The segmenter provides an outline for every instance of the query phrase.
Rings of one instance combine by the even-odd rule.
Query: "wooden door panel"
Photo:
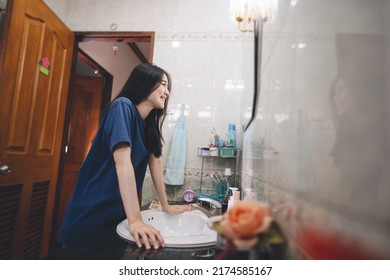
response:
[[[39,140],[37,148],[37,153],[40,154],[53,155],[55,142],[57,133],[62,133],[63,126],[59,127],[59,123],[60,112],[63,108],[61,106],[65,101],[62,95],[63,94],[62,89],[64,82],[64,74],[62,72],[66,65],[67,50],[61,43],[55,33],[51,41],[53,45],[51,49],[47,50],[48,55],[50,50],[52,59],[51,62],[51,74],[50,79],[41,79],[38,85],[38,90],[42,90],[44,93],[43,97],[45,97],[37,108],[41,108],[41,114],[36,114],[35,117],[41,117],[41,119],[37,119],[36,123],[41,127],[37,136]]]
[[[8,233],[11,228],[13,234],[12,243],[7,245],[9,249],[1,258],[23,259],[40,258],[47,254],[52,223],[54,200],[56,188],[61,145],[73,49],[74,35],[41,0],[14,0],[4,54],[4,63],[2,67],[0,81],[1,96],[0,109],[0,165],[10,166],[11,173],[4,175],[0,175],[0,196],[7,201],[10,192],[4,191],[14,188],[20,188],[17,204],[17,210],[13,210],[16,217],[16,223],[4,222],[9,226],[7,231],[0,226],[0,236]],[[45,75],[39,71],[39,62],[44,57],[48,57],[51,63],[49,75]],[[0,216],[8,210],[1,208]]]
[[[78,170],[85,158],[91,146],[99,124],[99,120],[103,88],[103,79],[99,77],[78,76],[75,77],[74,84],[74,96],[72,101],[68,137],[67,145],[68,149],[65,158],[64,171],[71,171]]]
[[[92,105],[93,95],[76,84],[75,87],[75,92],[78,94],[74,98],[72,105],[70,120],[71,125],[69,129],[68,140],[68,151],[66,155],[66,163],[76,164],[79,168],[85,158],[87,148],[88,150],[89,133],[88,129],[90,126],[89,119],[90,121],[90,114]]]
[[[67,142],[67,151],[64,160],[64,166],[61,186],[60,197],[57,221],[57,227],[59,226],[68,203],[73,193],[77,177],[78,172],[91,146],[98,127],[103,89],[103,78],[99,77],[93,77],[77,75],[74,80],[74,95],[70,107],[70,117]]]
[[[7,259],[11,256],[13,242],[14,232],[17,220],[17,216],[20,200],[21,195],[22,185],[10,185],[12,186],[1,187],[0,190],[0,248],[0,260]]]
[[[58,128],[58,120],[61,102],[61,98],[63,81],[64,76],[62,72],[65,66],[67,54],[67,50],[63,45],[56,34],[49,30],[44,30],[45,23],[37,20],[31,20],[29,19],[25,21],[24,32],[22,42],[26,42],[23,46],[20,54],[21,62],[19,65],[18,77],[20,77],[16,82],[11,102],[11,118],[6,150],[10,153],[15,154],[40,154],[53,155],[53,150]],[[37,66],[39,57],[51,57],[51,75],[46,76],[39,72]],[[43,39],[43,43],[36,39],[38,38]],[[34,150],[26,150],[29,148]]]
[[[34,85],[35,79],[30,79],[37,75],[36,67],[30,67],[36,64],[36,59],[39,53],[39,46],[34,38],[40,38],[43,31],[42,28],[42,22],[31,21],[31,20],[27,18],[24,23],[21,41],[23,43],[20,49],[19,57],[20,61],[17,70],[17,74],[18,79],[15,81],[13,93],[10,104],[10,113],[11,117],[7,145],[7,151],[11,153],[19,153],[24,154],[28,153],[27,147],[29,146],[32,124],[32,119],[34,112],[34,97],[36,90]],[[4,71],[10,71],[11,69],[6,70]],[[11,78],[9,82],[13,81]]]
[[[41,246],[41,240],[43,235],[47,203],[50,185],[50,181],[44,181],[42,182],[34,183],[32,188],[31,201],[28,213],[28,223],[27,223],[23,252],[23,259],[34,259],[40,254]]]

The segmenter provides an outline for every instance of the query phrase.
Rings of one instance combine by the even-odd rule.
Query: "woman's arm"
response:
[[[128,144],[124,143],[117,146],[114,151],[113,154],[119,186],[121,196],[128,222],[130,231],[138,247],[142,246],[141,240],[143,240],[146,249],[150,249],[150,242],[156,250],[159,246],[158,242],[163,246],[165,245],[162,237],[159,231],[150,225],[145,224],[142,219],[137,193],[136,181],[133,166],[131,162],[131,149]]]
[[[169,214],[175,214],[184,212],[189,210],[192,208],[188,205],[169,205],[167,199],[165,185],[163,175],[163,166],[160,158],[158,158],[151,153],[149,160],[149,167],[154,186],[159,200],[162,207],[163,211]]]

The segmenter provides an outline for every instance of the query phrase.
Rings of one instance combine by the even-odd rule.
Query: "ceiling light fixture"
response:
[[[271,21],[275,16],[277,11],[278,5],[278,0],[230,0],[230,13],[233,17],[236,23],[239,30],[243,32],[253,32],[256,20],[260,20],[264,23]]]

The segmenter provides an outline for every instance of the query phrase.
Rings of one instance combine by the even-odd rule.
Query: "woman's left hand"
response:
[[[170,215],[182,213],[187,211],[191,211],[191,206],[189,205],[168,205],[164,207],[163,206],[163,211]]]

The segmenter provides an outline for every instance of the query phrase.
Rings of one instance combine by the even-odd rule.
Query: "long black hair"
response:
[[[128,98],[135,106],[143,101],[155,90],[156,90],[161,83],[164,75],[165,74],[168,80],[168,90],[171,91],[171,77],[165,70],[153,64],[148,63],[144,63],[135,67],[121,91],[119,95],[115,98],[124,97]],[[146,136],[146,147],[157,157],[161,157],[163,143],[162,128],[166,115],[166,111],[168,103],[169,97],[167,97],[164,105],[164,109],[153,109],[146,118],[146,128],[145,132]]]

